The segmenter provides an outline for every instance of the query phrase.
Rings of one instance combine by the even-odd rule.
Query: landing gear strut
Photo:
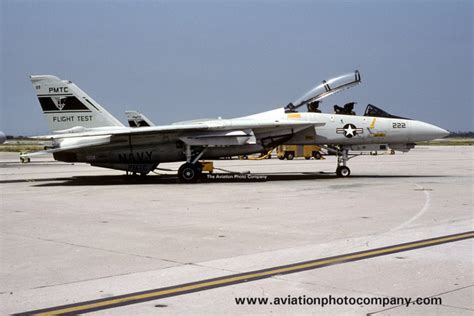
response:
[[[347,162],[350,158],[349,156],[348,158],[348,150],[343,148],[342,151],[338,152],[337,155],[337,162],[338,166],[336,170],[336,173],[338,177],[346,177],[350,176],[350,169],[346,166]]]
[[[178,171],[178,177],[181,183],[195,183],[201,176],[203,167],[201,163],[199,163],[199,159],[200,159],[207,149],[207,147],[203,148],[200,152],[193,153],[190,145],[186,145],[186,149],[185,153],[187,162],[182,165],[181,166]]]

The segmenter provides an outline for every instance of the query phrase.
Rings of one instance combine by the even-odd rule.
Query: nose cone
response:
[[[425,133],[428,137],[429,135],[431,139],[438,139],[443,138],[449,135],[450,134],[449,131],[446,130],[431,124],[425,124],[428,125],[427,129]]]
[[[413,135],[417,142],[418,141],[426,141],[443,138],[449,135],[450,133],[446,130],[441,128],[434,125],[423,122],[418,121],[412,135]]]

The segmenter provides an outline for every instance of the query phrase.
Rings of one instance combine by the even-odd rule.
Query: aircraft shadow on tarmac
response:
[[[213,174],[209,176],[205,175],[202,178],[197,184],[214,183],[253,183],[258,182],[281,181],[321,180],[334,180],[347,181],[351,179],[370,178],[438,178],[444,176],[434,175],[354,175],[349,178],[338,178],[335,173],[313,172],[306,172],[304,173],[274,173],[228,174]],[[140,177],[142,176],[109,175],[107,176],[78,176],[67,178],[31,179],[23,180],[19,180],[3,181],[8,183],[21,182],[30,182],[35,186],[41,187],[60,186],[101,186],[124,185],[171,184],[180,184],[177,175],[163,175]]]

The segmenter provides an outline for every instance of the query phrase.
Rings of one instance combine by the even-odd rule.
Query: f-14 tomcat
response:
[[[363,116],[356,115],[353,111],[354,103],[347,103],[344,107],[334,106],[334,113],[321,113],[319,106],[321,100],[335,93],[354,86],[361,82],[360,72],[357,71],[322,82],[299,99],[284,107],[248,116],[231,119],[210,119],[181,122],[163,126],[126,127],[93,99],[72,82],[50,75],[32,75],[30,78],[53,134],[40,137],[52,140],[53,145],[40,152],[25,154],[29,156],[51,152],[55,160],[67,162],[84,162],[94,166],[121,170],[146,175],[161,163],[184,161],[178,172],[180,182],[196,182],[202,171],[201,159],[209,159],[266,152],[279,144],[307,144],[328,145],[337,155],[336,175],[346,177],[351,174],[347,164],[353,151],[371,150],[389,147],[394,150],[407,151],[414,147],[415,142],[430,140],[447,136],[447,130],[423,122],[392,115],[373,105],[368,105]]]

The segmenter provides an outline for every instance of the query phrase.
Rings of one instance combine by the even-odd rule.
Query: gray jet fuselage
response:
[[[256,133],[257,143],[253,144],[218,146],[210,147],[203,156],[204,159],[216,159],[227,156],[245,155],[263,152],[270,148],[258,141],[270,136],[275,137],[289,135],[294,135],[283,143],[292,144],[341,145],[386,144],[390,145],[407,144],[439,138],[446,136],[447,132],[440,128],[430,124],[415,120],[338,114],[314,113],[285,113],[283,109],[279,109],[251,116],[253,120],[260,117],[271,118],[276,121],[283,120],[292,120],[317,125],[308,129],[299,130],[291,129],[267,132]],[[70,159],[70,155],[57,154],[57,158],[66,157],[65,161],[96,163],[158,163],[180,161],[186,160],[184,145],[178,140],[181,135],[175,134],[162,135],[153,138],[136,135],[116,140],[115,144],[94,149],[94,153],[87,151],[77,151],[74,160]],[[245,118],[214,120],[224,127],[231,125]],[[269,144],[274,146],[280,143]]]
[[[138,127],[126,127],[103,107],[72,82],[50,75],[35,75],[30,77],[41,107],[53,134],[42,137],[52,141],[52,145],[44,151],[23,155],[28,157],[51,152],[56,160],[68,162],[84,162],[96,166],[144,174],[154,170],[159,163],[185,161],[178,174],[182,182],[195,182],[202,170],[199,160],[262,153],[282,144],[304,145],[308,144],[325,145],[339,157],[336,172],[339,176],[348,176],[350,171],[346,164],[353,150],[371,151],[389,147],[394,150],[407,151],[414,147],[414,143],[448,136],[447,131],[433,125],[392,115],[373,105],[368,105],[363,116],[354,115],[354,102],[346,103],[344,107],[334,106],[334,114],[321,113],[319,107],[321,100],[335,93],[359,84],[361,80],[360,72],[356,71],[323,82],[295,101],[277,109],[235,119],[210,119],[176,123],[169,125],[155,125],[149,122],[142,127],[143,116],[137,111],[128,111],[128,122],[139,120]],[[309,112],[297,112],[305,106]]]

